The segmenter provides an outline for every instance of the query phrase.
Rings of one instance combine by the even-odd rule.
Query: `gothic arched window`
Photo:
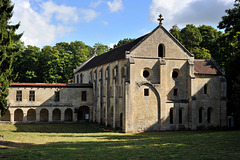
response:
[[[207,111],[207,122],[210,123],[211,123],[212,119],[211,121],[212,117],[212,108],[210,106]]]
[[[199,110],[199,123],[203,123],[203,109],[202,106]]]
[[[158,49],[158,57],[165,57],[165,48],[163,44],[159,44]]]

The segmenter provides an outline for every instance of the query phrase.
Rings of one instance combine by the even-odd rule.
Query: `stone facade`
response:
[[[218,127],[222,127],[226,126],[226,81],[224,77],[224,72],[221,70],[213,59],[208,61],[200,60],[195,60],[194,56],[185,49],[161,24],[151,32],[131,42],[100,55],[93,55],[90,59],[74,70],[74,82],[70,85],[45,86],[29,85],[25,86],[21,84],[10,87],[9,101],[10,105],[8,120],[12,122],[19,121],[28,122],[28,112],[33,112],[29,119],[38,122],[45,121],[49,122],[58,121],[70,121],[74,122],[84,120],[88,120],[121,129],[125,132],[136,132],[153,131],[176,130],[188,129],[195,130],[199,128]],[[29,102],[30,90],[34,90],[36,98],[35,102]],[[16,101],[16,96],[18,90],[22,90],[22,102]],[[54,101],[54,93],[60,89],[60,102]],[[87,96],[87,100],[82,101],[82,95],[83,90]],[[1,120],[6,120],[6,116]]]
[[[8,102],[10,106],[8,112],[2,117],[1,121],[4,122],[18,123],[21,122],[27,123],[44,122],[75,122],[84,120],[91,120],[88,118],[86,119],[86,115],[92,110],[92,85],[78,85],[56,84],[47,84],[25,83],[12,83],[9,90]]]
[[[224,73],[212,58],[210,61],[199,60],[195,60],[193,55],[186,50],[165,28],[160,25],[150,33],[131,42],[101,55],[92,57],[85,63],[74,71],[74,83],[88,83],[93,84],[93,96],[94,98],[93,109],[90,114],[92,121],[112,126],[114,128],[122,128],[124,132],[133,132],[154,131],[171,130],[190,129],[194,130],[199,128],[218,127],[226,126],[226,81],[224,77]]]

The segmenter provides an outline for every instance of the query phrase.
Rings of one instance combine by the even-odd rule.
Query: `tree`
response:
[[[177,25],[176,25],[172,26],[172,28],[170,29],[170,33],[181,43],[181,39],[180,30]]]
[[[127,38],[123,38],[125,39],[119,41],[118,43],[113,46],[113,48],[116,48],[120,46],[130,42],[136,39]]]
[[[192,54],[194,54],[196,59],[201,59],[210,60],[211,59],[211,55],[209,50],[204,48],[196,47],[192,50]]]
[[[92,47],[96,49],[96,54],[99,55],[108,51],[109,51],[109,47],[106,45],[104,45],[100,43],[94,43],[96,44]]]
[[[234,8],[226,10],[227,15],[223,16],[221,22],[219,22],[218,28],[226,30],[225,31],[225,33],[223,37],[221,37],[221,50],[223,50],[225,54],[225,56],[223,60],[224,65],[225,65],[227,81],[228,81],[228,87],[227,85],[228,91],[228,115],[231,115],[235,117],[235,125],[239,127],[240,125],[240,108],[239,110],[240,103],[239,99],[240,95],[240,70],[238,69],[239,65],[240,57],[240,7],[240,0],[235,0]]]
[[[10,24],[10,20],[13,15],[13,9],[14,7],[10,0],[1,0],[0,3],[0,85],[0,118],[4,115],[8,108],[7,100],[6,98],[8,95],[8,88],[11,82],[12,71],[13,69],[12,65],[15,58],[15,54],[18,50],[18,48],[12,44],[16,43],[15,42],[19,41],[22,35],[23,34],[16,34],[15,31],[19,28],[20,24],[20,23],[13,25]]]
[[[192,24],[187,24],[185,28],[182,29],[180,33],[181,33],[181,39],[184,46],[191,52],[192,52],[194,48],[199,47],[199,46],[202,41],[202,37],[200,32],[197,27]]]
[[[240,31],[240,17],[239,19],[240,15],[240,0],[235,0],[234,8],[230,9],[227,9],[225,12],[228,14],[222,17],[222,21],[219,22],[218,28],[223,29],[225,29],[225,32],[232,31],[230,30],[236,31],[234,32]]]
[[[222,32],[221,31],[217,31],[216,29],[211,26],[202,25],[198,27],[199,30],[201,34],[202,38],[202,42],[200,43],[200,47],[204,48],[210,51],[211,55],[215,58],[219,57],[218,56],[219,51],[219,47],[220,47],[217,41],[218,41],[218,39],[222,36]]]
[[[13,64],[14,68],[14,74],[18,75],[17,76],[15,81],[20,82],[38,82],[39,78],[37,75],[37,74],[42,72],[40,71],[39,73],[39,61],[38,61],[40,53],[40,48],[39,48],[35,46],[27,45],[29,46],[25,47],[17,53],[15,63]]]

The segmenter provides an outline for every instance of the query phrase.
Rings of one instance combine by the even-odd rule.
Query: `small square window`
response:
[[[149,89],[144,89],[144,96],[149,96]]]
[[[82,101],[86,101],[87,99],[87,92],[86,91],[82,91]]]
[[[178,89],[174,89],[174,96],[177,96],[178,94]]]

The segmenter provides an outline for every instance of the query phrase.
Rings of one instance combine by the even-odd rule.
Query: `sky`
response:
[[[188,24],[194,24],[195,26],[204,25],[210,25],[216,28],[221,19],[222,16],[226,15],[225,10],[233,7],[234,0],[12,0],[14,7],[14,13],[11,21],[14,25],[19,22],[22,24],[16,33],[24,33],[21,39],[25,45],[33,45],[41,48],[47,45],[53,46],[57,43],[62,42],[81,41],[90,46],[94,46],[95,43],[101,43],[111,47],[120,40],[126,38],[137,38],[147,33],[151,32],[154,28],[158,26],[159,22],[157,20],[160,13],[164,16],[163,25],[168,31],[173,25],[177,25],[180,29],[185,27]]]

